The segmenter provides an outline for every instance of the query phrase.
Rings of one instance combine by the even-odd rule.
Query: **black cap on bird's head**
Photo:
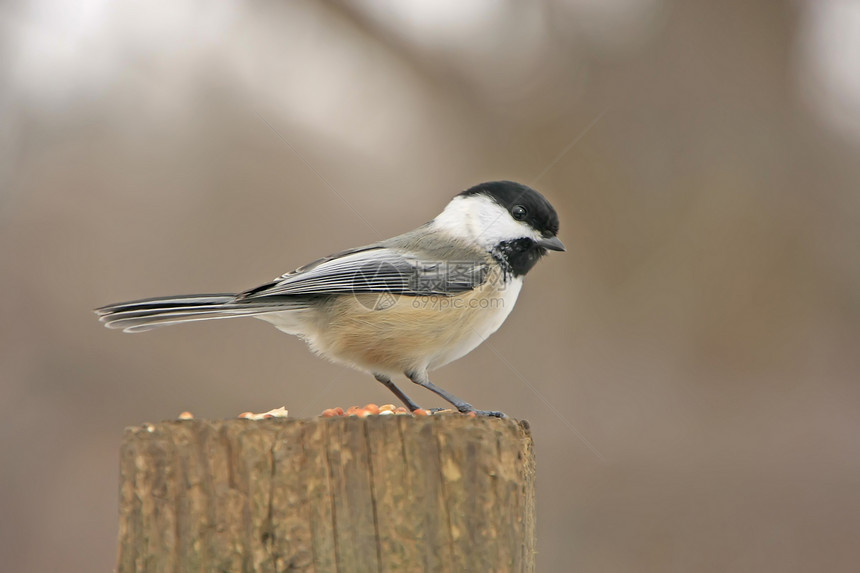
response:
[[[564,251],[565,247],[558,238],[559,220],[555,209],[541,194],[526,185],[509,181],[498,181],[478,184],[458,194],[431,223],[437,230],[484,249],[500,262],[504,269],[516,276],[525,275],[548,250]]]
[[[462,192],[457,196],[466,197],[477,195],[484,195],[490,198],[508,212],[512,218],[528,225],[540,234],[540,238],[535,241],[539,246],[549,250],[564,251],[564,246],[556,236],[559,230],[559,221],[557,213],[553,207],[545,197],[532,188],[520,183],[509,181],[496,181],[478,184]]]

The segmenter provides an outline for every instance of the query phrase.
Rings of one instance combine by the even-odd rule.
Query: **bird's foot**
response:
[[[508,416],[504,413],[500,411],[492,411],[480,410],[476,409],[470,405],[467,405],[467,407],[461,407],[457,409],[462,413],[468,415],[480,416],[484,417],[507,418]]]
[[[508,417],[504,412],[496,411],[474,410],[475,416],[481,416],[498,418],[503,419]]]
[[[485,411],[476,409],[470,406],[471,407],[454,409],[450,408],[434,408],[427,410],[432,414],[457,412],[475,417],[480,416],[502,418],[509,418],[505,413],[498,411]]]

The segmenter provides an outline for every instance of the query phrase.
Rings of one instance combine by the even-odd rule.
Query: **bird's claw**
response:
[[[479,410],[469,406],[455,409],[442,407],[438,408],[432,408],[428,410],[431,414],[457,412],[466,415],[501,418],[509,418],[505,413],[498,411],[491,411]]]
[[[500,418],[509,418],[504,412],[498,411],[493,411],[475,410],[474,413],[478,416],[482,416]]]
[[[459,409],[460,412],[467,415],[472,414],[476,416],[488,417],[503,418],[509,417],[504,413],[500,411],[491,411],[479,410],[470,406],[468,407]]]

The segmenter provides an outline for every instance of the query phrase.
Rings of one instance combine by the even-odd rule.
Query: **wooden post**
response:
[[[425,417],[403,415],[334,418],[206,421],[198,420],[173,421],[126,429],[121,454],[121,474],[118,572],[284,572],[469,571],[482,572],[535,571],[535,468],[532,442],[527,423],[449,414]]]

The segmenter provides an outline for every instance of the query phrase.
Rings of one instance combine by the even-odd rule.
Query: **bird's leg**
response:
[[[393,393],[397,396],[397,397],[411,412],[421,408],[401,390],[394,384],[390,377],[382,374],[374,374],[374,377]]]
[[[470,413],[474,412],[477,415],[504,418],[508,417],[504,413],[497,411],[490,411],[478,410],[468,403],[432,383],[427,376],[426,372],[416,372],[406,372],[405,375],[413,382],[435,393],[456,407],[459,412],[464,413]]]

